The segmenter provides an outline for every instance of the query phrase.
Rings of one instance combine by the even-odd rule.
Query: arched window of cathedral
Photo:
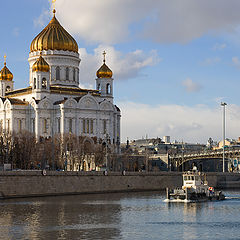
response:
[[[46,78],[43,78],[42,81],[42,89],[46,89],[47,87],[47,83]]]
[[[85,126],[86,128],[85,123],[85,119],[83,119],[82,123],[82,127],[83,133],[86,133],[86,129]]]
[[[101,91],[101,84],[99,82],[97,89],[97,90]]]
[[[60,80],[60,67],[58,65],[56,68],[56,80]]]
[[[43,132],[46,133],[47,133],[47,119],[43,119]]]
[[[69,80],[69,68],[67,66],[66,71],[66,80]]]
[[[60,118],[57,118],[57,123],[58,133],[60,133],[61,129],[60,128],[61,124],[60,126]]]
[[[74,67],[73,69],[73,80],[75,83],[76,79],[76,71]]]
[[[20,118],[18,121],[18,131],[21,132],[22,130],[22,120]]]
[[[89,133],[89,120],[87,120],[87,133]]]
[[[72,119],[70,117],[69,122],[69,133],[72,133]]]
[[[36,88],[36,78],[34,78],[33,87],[35,90]]]
[[[109,94],[111,93],[111,85],[108,83],[106,86],[106,93]]]
[[[10,86],[7,86],[6,88],[6,92],[12,91],[11,90]]]
[[[106,134],[107,132],[107,120],[104,119],[103,122],[103,133]]]
[[[89,133],[93,134],[93,120],[91,120],[91,124],[90,129],[91,132]]]
[[[35,130],[35,120],[36,119],[32,118],[32,131],[34,134]]]

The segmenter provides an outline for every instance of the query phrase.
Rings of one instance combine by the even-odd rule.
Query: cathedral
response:
[[[121,116],[120,109],[114,104],[113,97],[113,73],[106,64],[105,51],[103,63],[96,74],[96,89],[83,89],[79,87],[79,65],[81,60],[78,51],[78,45],[74,38],[61,26],[55,15],[56,11],[53,9],[53,17],[49,23],[32,41],[28,60],[29,62],[29,86],[25,88],[15,90],[14,87],[13,75],[8,68],[5,59],[4,66],[0,73],[0,128],[2,132],[15,133],[26,131],[33,133],[38,140],[41,137],[47,138],[59,134],[68,134],[70,133],[88,138],[106,139],[118,149],[120,142],[120,120]]]

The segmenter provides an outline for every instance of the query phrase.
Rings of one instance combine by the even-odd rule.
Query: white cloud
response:
[[[214,65],[220,62],[221,60],[222,59],[218,57],[214,57],[212,58],[208,58],[204,60],[202,64],[207,66],[212,65]]]
[[[58,0],[56,3],[57,15],[64,24],[64,26],[67,26],[71,33],[78,35],[82,39],[89,43],[99,43],[112,44],[120,42],[126,39],[129,35],[129,24],[139,21],[145,16],[145,11],[149,11],[146,9],[151,9],[151,6],[148,1],[139,1],[133,0],[129,1],[111,0],[93,0],[89,1],[81,0],[71,0],[71,4],[64,0]]]
[[[45,24],[46,26],[48,20],[49,20],[51,15],[49,10],[45,10],[47,9],[43,10],[40,16],[34,19],[34,25],[36,28],[40,28],[45,27]]]
[[[12,34],[16,37],[18,37],[20,33],[20,29],[17,27],[15,27],[12,32]]]
[[[154,65],[161,60],[158,56],[155,50],[148,52],[144,52],[141,50],[137,50],[125,54],[117,50],[111,46],[101,45],[94,49],[93,54],[88,53],[86,49],[84,48],[79,49],[81,61],[80,66],[80,83],[85,84],[95,84],[96,73],[102,64],[103,57],[102,54],[104,50],[107,52],[106,59],[106,63],[113,72],[114,79],[118,80],[122,80],[136,77],[140,75],[142,70],[146,67]]]
[[[182,139],[187,142],[198,143],[206,143],[209,137],[211,137],[215,140],[219,141],[222,137],[222,110],[220,105],[215,109],[209,108],[208,106],[202,105],[191,107],[176,105],[164,105],[152,106],[145,104],[141,104],[130,102],[121,102],[117,105],[121,108],[122,114],[122,121],[121,126],[122,130],[121,135],[122,142],[126,142],[127,136],[131,139],[137,139],[147,135],[150,137],[161,137],[169,135],[173,141],[175,139],[181,141]],[[240,111],[240,107],[236,105],[228,105],[226,109],[226,137],[237,139],[240,134],[239,125]]]
[[[212,49],[216,51],[218,50],[222,50],[227,47],[226,43],[216,43]]]
[[[186,88],[184,89],[188,92],[195,92],[199,91],[202,87],[201,85],[195,82],[194,82],[189,78],[188,78],[182,82],[182,85]]]
[[[149,0],[145,1],[133,0],[93,0],[89,1],[81,0],[71,0],[71,5],[68,1],[62,0],[56,1],[57,16],[66,27],[73,35],[85,40],[88,43],[112,44],[122,42],[129,38],[143,36],[154,41],[162,43],[173,43],[171,42],[185,43],[209,33],[218,34],[226,33],[237,34],[240,23],[240,0],[203,0],[199,1],[187,0],[173,0],[169,1],[163,0]],[[135,30],[135,37],[131,31],[131,27],[136,24],[140,24]],[[42,23],[43,14],[37,21],[38,25]],[[218,48],[225,47],[219,45]]]
[[[235,33],[236,30],[240,23],[240,18],[239,14],[240,2],[235,0],[226,1],[222,0],[203,0],[199,1],[185,0],[180,0],[167,1],[161,0],[163,1],[155,1],[155,21],[149,21],[145,26],[145,37],[151,36],[150,37],[157,42],[172,43],[176,42],[181,43],[186,43],[192,40],[207,34],[212,34]],[[159,28],[159,32],[155,30]]]
[[[240,61],[238,57],[232,57],[232,61],[235,66],[239,68],[240,68]]]

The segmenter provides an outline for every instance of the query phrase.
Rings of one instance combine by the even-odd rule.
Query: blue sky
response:
[[[56,16],[64,27],[78,42],[81,60],[80,69],[80,77],[81,87],[95,88],[95,73],[101,64],[103,50],[107,50],[107,63],[114,73],[114,91],[115,101],[122,111],[122,141],[126,141],[127,137],[131,139],[141,138],[142,136],[159,137],[170,135],[172,140],[191,142],[205,142],[210,137],[219,142],[222,135],[222,110],[220,104],[221,100],[227,102],[227,137],[237,139],[240,135],[240,108],[239,104],[240,74],[240,1],[236,0],[200,0],[158,0],[93,0],[89,1],[79,0],[57,0],[56,5],[57,12]],[[7,54],[7,65],[14,75],[15,89],[28,86],[29,68],[27,60],[31,41],[47,24],[51,18],[51,3],[47,0],[3,1],[1,14],[0,63],[3,67],[3,55]]]

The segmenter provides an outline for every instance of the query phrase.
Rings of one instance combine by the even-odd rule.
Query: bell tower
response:
[[[32,70],[32,75],[31,73],[32,78],[30,82],[30,84],[34,92],[39,94],[49,92],[50,88],[50,69],[49,65],[42,56],[41,52],[40,55],[40,56],[34,64],[33,63]],[[35,96],[37,99],[41,96]]]
[[[113,98],[113,80],[112,76],[113,74],[109,67],[106,64],[106,53],[104,50],[103,55],[103,64],[99,69],[96,74],[97,75],[96,84],[96,89],[100,91],[101,96],[111,99]]]
[[[0,72],[0,95],[3,97],[5,97],[6,93],[12,91],[13,89],[13,83],[14,85],[13,79],[13,75],[7,67],[6,64],[6,54],[4,57],[4,66],[2,70]]]

